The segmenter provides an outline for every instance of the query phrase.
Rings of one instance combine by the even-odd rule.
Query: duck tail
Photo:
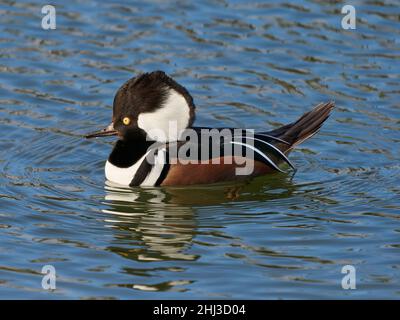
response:
[[[284,151],[287,152],[289,151],[318,132],[324,122],[329,116],[331,112],[335,105],[333,101],[326,103],[322,103],[318,105],[312,110],[308,112],[303,115],[296,121],[272,131],[267,133],[289,143],[286,146]]]

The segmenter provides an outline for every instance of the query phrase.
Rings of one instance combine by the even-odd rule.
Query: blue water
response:
[[[400,18],[399,1],[351,1],[356,9],[357,21],[356,30],[342,30],[342,2],[298,1],[257,2],[220,0],[210,1],[53,1],[57,11],[57,30],[42,30],[41,25],[43,1],[3,1],[0,8],[0,298],[71,299],[107,298],[112,299],[223,299],[400,298]],[[82,134],[101,128],[110,122],[114,94],[122,83],[138,73],[158,69],[166,71],[191,92],[195,99],[198,125],[243,127],[267,130],[292,121],[318,103],[335,100],[337,107],[320,132],[290,155],[298,170],[294,177],[280,174],[260,178],[242,185],[232,185],[122,190],[105,186],[103,167],[113,143],[113,138],[84,140]],[[350,264],[356,269],[356,290],[342,290],[342,268]],[[56,290],[42,289],[42,268],[46,264],[56,268]]]

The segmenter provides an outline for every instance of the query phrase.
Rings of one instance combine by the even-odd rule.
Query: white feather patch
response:
[[[106,162],[105,169],[105,173],[106,179],[110,181],[121,185],[128,186],[132,180],[136,173],[139,167],[146,156],[150,151],[144,154],[136,163],[131,166],[127,168],[121,168],[114,165],[108,161]]]
[[[156,183],[161,174],[165,164],[166,158],[166,149],[159,149],[157,154],[154,158],[154,165],[151,170],[147,177],[145,179],[141,184],[141,186],[154,186]]]
[[[171,89],[165,103],[160,108],[153,112],[139,114],[138,119],[138,124],[139,128],[143,129],[151,139],[161,142],[176,141],[179,137],[183,130],[187,128],[190,118],[190,108],[185,98],[175,90]]]

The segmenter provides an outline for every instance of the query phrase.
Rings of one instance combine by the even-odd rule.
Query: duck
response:
[[[296,121],[268,131],[255,132],[251,129],[219,127],[194,127],[196,109],[193,98],[188,90],[163,71],[154,71],[140,74],[128,80],[117,90],[113,103],[112,121],[106,128],[84,135],[88,139],[100,137],[115,136],[117,140],[105,164],[105,177],[107,181],[120,186],[133,187],[154,187],[200,185],[234,181],[241,181],[268,174],[296,172],[296,168],[288,158],[289,153],[297,146],[317,133],[328,118],[335,105],[333,101],[318,104],[314,109],[305,113]]]

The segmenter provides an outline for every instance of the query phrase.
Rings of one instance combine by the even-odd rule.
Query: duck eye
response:
[[[129,117],[124,117],[122,121],[124,125],[129,125],[131,121]]]

